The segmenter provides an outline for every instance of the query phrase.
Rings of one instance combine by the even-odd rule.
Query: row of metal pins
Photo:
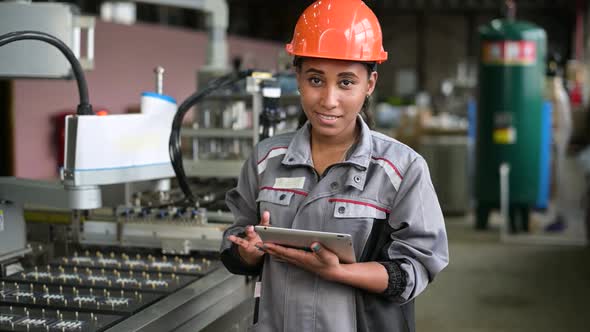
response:
[[[62,327],[62,331],[65,331],[66,327],[75,327],[72,325],[77,325],[78,329],[81,330],[81,324],[77,324],[75,323],[80,322],[79,317],[79,311],[74,311],[75,318],[75,322],[71,322],[70,324],[66,324],[67,326]],[[56,317],[63,322],[67,322],[63,318],[63,313],[60,312],[60,310],[56,310]],[[27,318],[27,319],[31,319],[29,309],[26,307],[24,307],[23,310]],[[91,322],[92,321],[96,322],[99,318],[93,314],[95,313],[90,313]],[[42,319],[45,319],[46,315],[44,307],[41,310]],[[45,327],[45,331],[49,331],[50,327],[46,322],[42,322]],[[10,321],[12,331],[15,329],[15,325],[14,321]],[[30,324],[28,321],[25,325],[28,332],[30,329]],[[11,313],[13,313],[13,308],[11,305],[9,308]],[[33,320],[38,319],[37,317]]]

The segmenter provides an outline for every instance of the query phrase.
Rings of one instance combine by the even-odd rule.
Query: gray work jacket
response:
[[[221,246],[222,260],[230,272],[245,274],[262,273],[259,303],[252,331],[415,331],[413,300],[448,263],[448,249],[443,217],[425,160],[407,146],[389,137],[373,131],[358,117],[361,132],[359,140],[344,162],[329,167],[321,177],[314,171],[310,147],[310,126],[309,122],[296,132],[276,136],[258,143],[250,159],[243,166],[237,187],[227,193],[226,202],[235,217],[235,223],[225,231],[224,237],[241,234],[247,225],[258,224],[262,211],[269,211],[272,226],[352,234],[357,261],[397,261],[406,275],[406,288],[398,298],[389,298],[379,294],[374,294],[342,284],[326,281],[314,274],[266,255],[262,267],[250,267],[243,264],[231,242],[225,239]]]

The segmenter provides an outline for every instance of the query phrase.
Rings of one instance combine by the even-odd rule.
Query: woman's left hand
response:
[[[311,245],[311,252],[309,252],[302,250],[284,247],[276,244],[268,243],[264,243],[263,247],[266,252],[275,258],[280,259],[306,270],[317,274],[321,277],[327,280],[333,280],[340,270],[341,266],[338,257],[331,251],[324,247],[319,243],[316,242]]]

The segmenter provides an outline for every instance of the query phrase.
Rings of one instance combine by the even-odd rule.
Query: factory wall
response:
[[[452,78],[456,75],[458,63],[469,61],[477,62],[477,47],[476,43],[477,33],[477,27],[492,20],[492,16],[470,16],[458,14],[435,14],[419,15],[409,14],[403,15],[392,13],[381,19],[387,23],[383,23],[384,47],[389,53],[389,60],[380,66],[380,81],[378,87],[378,91],[381,97],[394,96],[401,90],[407,90],[399,86],[404,80],[400,81],[395,78],[401,70],[414,72],[416,80],[416,87],[433,95],[439,92],[442,80]],[[469,26],[472,19],[473,26]]]
[[[106,108],[113,114],[126,112],[139,107],[140,95],[143,91],[152,91],[156,88],[153,70],[158,64],[165,68],[164,93],[176,98],[179,103],[196,90],[196,71],[205,64],[207,36],[205,32],[198,32],[175,28],[138,24],[129,26],[97,21],[95,36],[95,70],[86,73],[89,87],[90,100],[95,108]],[[16,177],[39,179],[56,178],[58,174],[55,146],[53,142],[54,129],[51,120],[52,116],[60,112],[75,110],[79,100],[75,81],[49,80],[15,80],[13,85],[14,151],[14,168]],[[269,42],[229,36],[229,58],[239,55],[245,58],[245,65],[253,66],[259,69],[275,69],[277,65],[277,55],[284,46],[280,43]]]
[[[381,19],[386,22],[383,28],[383,41],[384,47],[388,52],[388,60],[379,66],[379,81],[377,85],[377,90],[379,95],[384,97],[396,94],[397,88],[394,80],[396,73],[400,70],[416,70],[418,66],[417,63],[417,52],[418,42],[415,30],[416,26],[416,15],[394,15]]]
[[[464,62],[477,63],[478,51],[478,28],[488,23],[497,16],[491,13],[483,13],[479,14],[455,12],[447,13],[426,13],[421,15],[412,13],[378,12],[382,25],[384,47],[389,53],[388,61],[379,66],[379,82],[377,89],[379,96],[383,97],[396,96],[400,89],[399,82],[396,77],[400,71],[414,71],[419,89],[421,80],[422,90],[434,95],[440,93],[440,85],[443,80],[456,77],[458,63]],[[572,27],[570,22],[564,24],[567,20],[564,12],[558,12],[553,15],[543,12],[523,12],[518,15],[519,19],[534,23],[545,29],[547,33],[549,50],[558,51],[565,58],[569,54],[570,36]]]

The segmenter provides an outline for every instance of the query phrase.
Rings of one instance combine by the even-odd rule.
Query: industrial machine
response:
[[[510,165],[510,223],[512,231],[527,230],[529,209],[535,206],[541,189],[541,180],[546,168],[547,160],[542,159],[545,141],[544,137],[549,127],[543,122],[547,115],[543,107],[543,88],[545,64],[546,38],[544,30],[530,23],[514,20],[514,12],[506,19],[495,20],[480,28],[481,48],[479,74],[479,97],[477,119],[476,177],[476,227],[480,229],[486,228],[490,209],[499,207],[500,196],[499,185],[499,167],[503,162]]]
[[[183,117],[202,97],[226,104],[248,99],[243,114],[248,114],[250,120],[240,133],[248,133],[247,139],[231,136],[225,145],[234,156],[233,163],[239,164],[260,135],[273,135],[281,119],[277,91],[272,76],[244,73],[227,80],[214,80],[179,106],[162,92],[162,69],[157,69],[157,91],[143,94],[141,114],[97,116],[93,113],[78,53],[71,51],[71,45],[54,36],[51,23],[37,28],[29,19],[0,26],[0,50],[18,43],[34,48],[44,42],[59,50],[69,62],[69,69],[34,73],[14,71],[10,63],[22,60],[11,53],[9,57],[0,52],[0,62],[8,69],[0,74],[5,77],[75,77],[81,99],[76,114],[66,118],[65,159],[60,181],[52,182],[0,177],[0,331],[196,331],[243,330],[250,323],[253,285],[248,279],[230,274],[220,264],[217,254],[223,230],[232,220],[228,214],[216,211],[222,206],[225,188],[233,187],[236,174],[216,168],[203,175],[194,169],[208,169],[206,165],[189,165],[188,177],[184,170],[180,131]],[[72,7],[54,3],[44,4],[47,22],[77,21]],[[204,156],[197,148],[224,138],[220,131],[208,130],[201,133],[196,126],[188,135],[194,139],[193,156]],[[0,13],[9,7],[24,16],[35,4],[22,2],[0,3]],[[208,12],[219,7],[219,1],[200,2]],[[212,63],[208,71],[221,71],[219,63]],[[238,79],[247,76],[244,85],[233,85]],[[224,51],[226,46],[215,43],[216,52]],[[175,177],[180,188],[175,188],[169,180]],[[64,29],[78,29],[77,24]],[[194,158],[203,163],[206,158]],[[213,14],[218,22],[221,16]]]
[[[22,1],[5,1],[0,6],[2,13],[0,24],[0,34],[12,31],[23,30],[35,30],[47,32],[63,41],[73,52],[77,57],[83,69],[89,70],[94,67],[94,30],[95,22],[94,17],[80,15],[78,7],[64,3],[38,3],[33,5]],[[66,60],[55,48],[49,45],[35,42],[27,42],[20,45],[7,45],[0,50],[0,76],[5,77],[50,78],[54,79],[71,77],[72,73],[71,65]],[[85,42],[86,48],[82,49],[82,42],[83,38]],[[84,38],[82,32],[86,32]],[[28,20],[23,20],[24,16]]]

